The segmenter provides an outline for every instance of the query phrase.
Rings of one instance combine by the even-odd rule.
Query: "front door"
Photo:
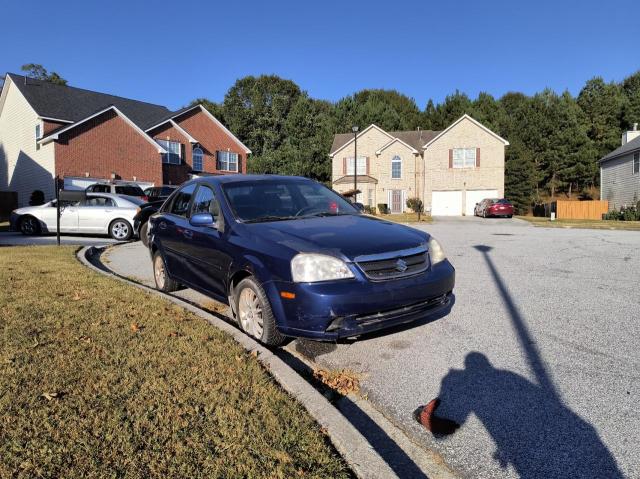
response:
[[[400,190],[392,190],[391,199],[391,212],[394,213],[401,213],[402,211],[402,191]]]

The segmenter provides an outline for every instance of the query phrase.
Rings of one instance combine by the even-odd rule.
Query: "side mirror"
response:
[[[215,227],[216,223],[213,217],[210,213],[198,213],[190,217],[190,222],[191,226],[200,227]]]
[[[481,204],[479,203],[474,204],[477,206],[478,206]]]

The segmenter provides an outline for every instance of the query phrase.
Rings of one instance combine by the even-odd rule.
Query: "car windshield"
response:
[[[504,199],[496,199],[492,200],[494,204],[510,204],[508,200]]]
[[[131,185],[116,185],[115,190],[116,194],[126,195],[131,196],[144,196],[144,192],[139,186]]]
[[[359,213],[350,203],[331,190],[313,181],[271,180],[267,181],[252,181],[228,183],[223,185],[223,189],[233,212],[238,219],[244,222],[263,222],[306,218],[318,216],[354,215]]]

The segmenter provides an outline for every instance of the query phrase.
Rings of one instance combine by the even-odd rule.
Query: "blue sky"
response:
[[[498,97],[510,90],[530,94],[548,87],[577,94],[586,80],[597,75],[617,82],[640,68],[638,15],[622,5],[599,1],[469,1],[445,2],[392,0],[387,2],[367,1],[191,1],[92,0],[59,2],[32,0],[21,2],[3,2],[0,10],[3,20],[3,45],[0,51],[0,72],[19,72],[21,64],[33,62],[60,73],[72,85],[166,105],[175,109],[200,96],[219,101],[238,77],[271,73],[293,80],[312,96],[333,101],[364,88],[396,89],[416,99],[422,109],[429,98],[439,101],[457,88],[473,97],[484,90]]]

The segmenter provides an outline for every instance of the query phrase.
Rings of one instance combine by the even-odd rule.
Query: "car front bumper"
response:
[[[271,282],[263,285],[269,297],[278,328],[284,335],[323,340],[335,340],[340,338],[356,336],[440,314],[446,314],[452,305],[455,271],[452,265],[445,260],[421,274],[401,279],[376,282],[357,277],[352,280],[318,283]],[[295,299],[285,299],[280,296],[282,292],[295,293]]]

